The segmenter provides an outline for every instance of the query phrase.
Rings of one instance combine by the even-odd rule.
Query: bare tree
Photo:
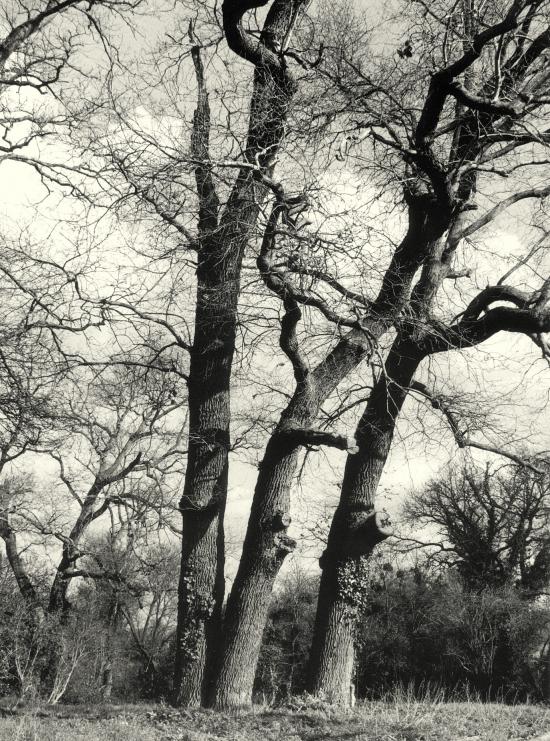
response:
[[[85,465],[92,477],[92,483],[81,493],[69,473],[62,455],[55,451],[49,453],[59,464],[61,478],[71,497],[79,506],[80,510],[67,536],[56,534],[63,544],[63,551],[50,592],[49,612],[68,609],[67,596],[72,574],[78,572],[79,546],[89,526],[117,503],[149,505],[152,511],[162,512],[162,506],[169,513],[170,507],[163,475],[178,472],[174,464],[185,452],[181,446],[181,432],[175,432],[165,420],[181,407],[174,388],[174,380],[167,374],[155,375],[153,370],[115,367],[98,378],[82,403],[72,403],[66,418],[76,435],[80,435],[87,443],[83,453],[71,450],[71,454],[77,457],[85,456]],[[131,475],[143,471],[147,483],[131,480]]]
[[[74,643],[65,641],[65,632],[72,630],[71,607],[68,594],[72,580],[78,577],[120,581],[120,573],[86,542],[87,531],[103,516],[112,516],[122,507],[129,521],[155,520],[159,529],[172,528],[176,507],[170,500],[170,494],[180,481],[179,462],[184,452],[181,446],[181,417],[177,421],[178,429],[171,426],[170,416],[178,412],[180,406],[170,374],[156,372],[145,363],[143,368],[124,364],[91,374],[90,368],[78,374],[78,387],[67,382],[57,392],[57,405],[50,388],[47,419],[43,409],[41,421],[46,433],[28,439],[38,422],[22,393],[15,396],[19,408],[25,408],[25,436],[22,442],[13,434],[4,445],[5,465],[25,454],[49,455],[58,463],[60,480],[57,490],[52,492],[50,508],[37,505],[36,485],[13,478],[3,472],[0,529],[7,555],[23,599],[36,615],[37,629],[47,615],[52,636],[43,651],[49,653],[42,674],[42,682],[55,702],[66,689],[70,678],[59,664],[64,648]],[[50,549],[61,546],[61,555],[48,588],[37,582],[24,551],[36,553],[36,547],[45,541]],[[62,496],[60,487],[66,488],[68,496]]]
[[[90,556],[82,561],[89,566],[90,576],[81,583],[75,599],[77,612],[84,610],[89,602],[94,605],[98,628],[95,651],[100,661],[98,668],[99,694],[103,702],[109,701],[113,687],[120,684],[124,672],[122,659],[129,658],[140,666],[138,677],[141,691],[145,696],[157,698],[169,696],[171,677],[167,667],[172,667],[177,613],[177,582],[173,577],[180,555],[180,543],[166,532],[145,508],[138,515],[128,508],[118,510],[111,520],[109,530],[88,542]],[[97,566],[101,560],[101,571]]]
[[[444,299],[445,281],[458,274],[453,264],[465,243],[478,244],[479,231],[516,203],[544,199],[550,192],[540,180],[538,162],[545,162],[547,85],[544,61],[548,44],[547,7],[544,2],[514,2],[486,13],[465,3],[448,17],[443,15],[444,6],[428,10],[418,22],[426,35],[443,40],[443,58],[418,48],[421,62],[415,82],[426,88],[418,116],[411,108],[403,112],[408,120],[382,115],[365,123],[368,132],[403,162],[404,198],[412,214],[423,221],[425,238],[410,245],[410,254],[423,269],[411,290],[405,293],[394,340],[355,433],[359,452],[348,457],[339,505],[336,511],[322,563],[323,572],[310,668],[310,690],[337,702],[348,702],[353,658],[354,628],[362,592],[361,577],[364,562],[378,541],[387,536],[387,529],[374,526],[374,496],[392,444],[396,422],[422,361],[435,354],[474,347],[500,332],[522,333],[532,338],[546,354],[545,334],[550,328],[548,285],[543,266],[536,261],[534,286],[511,285],[509,278],[546,244],[546,234],[527,249],[527,254],[479,293],[471,292],[457,317]],[[519,170],[522,174],[506,196],[491,204],[491,196],[501,179]],[[364,114],[372,117],[377,107],[370,99]],[[522,187],[524,178],[530,178],[529,187]],[[364,86],[371,83],[361,74]],[[372,98],[379,93],[372,87]]]
[[[412,494],[404,506],[405,522],[410,522],[416,531],[420,526],[431,525],[436,531],[431,539],[434,545],[425,547],[433,553],[433,558],[446,567],[457,570],[467,589],[473,590],[506,585],[518,586],[528,598],[544,593],[548,586],[548,482],[545,476],[519,466],[506,466],[499,469],[487,465],[483,471],[470,466],[462,470],[451,470],[445,475],[431,481],[422,489]]]
[[[405,522],[410,522],[416,534],[408,543],[416,548],[422,548],[434,564],[457,573],[466,591],[477,593],[505,587],[515,590],[520,599],[528,601],[548,594],[550,575],[550,560],[548,520],[548,474],[536,472],[524,466],[513,464],[495,467],[487,464],[484,470],[473,466],[450,470],[411,495],[404,508]],[[512,667],[512,648],[507,631],[500,629],[493,642],[495,654],[494,675],[505,677]],[[542,670],[538,686],[544,698],[548,696],[548,654],[546,637],[541,652]],[[427,525],[430,529],[429,544],[418,530]]]

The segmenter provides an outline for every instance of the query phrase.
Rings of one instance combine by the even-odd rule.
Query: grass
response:
[[[437,698],[416,701],[405,694],[390,701],[366,702],[349,711],[336,710],[320,703],[294,701],[290,707],[268,710],[259,708],[243,713],[218,713],[211,711],[179,711],[160,705],[63,706],[53,708],[26,708],[13,715],[0,718],[0,741],[518,741],[522,739],[550,741],[550,708],[532,705],[518,705],[484,704],[476,702],[444,702]]]

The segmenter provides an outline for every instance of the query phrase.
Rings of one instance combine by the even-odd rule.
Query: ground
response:
[[[515,741],[521,739],[550,741],[550,708],[532,705],[515,705],[485,704],[474,702],[448,703],[435,700],[416,702],[405,697],[391,702],[370,702],[359,705],[352,711],[336,711],[326,706],[295,702],[291,706],[274,710],[259,709],[249,712],[225,714],[208,711],[178,711],[159,705],[62,706],[54,708],[23,708],[13,715],[0,710],[0,741]]]

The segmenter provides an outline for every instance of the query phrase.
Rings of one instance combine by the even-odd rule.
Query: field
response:
[[[207,711],[178,711],[160,705],[62,706],[55,708],[22,709],[15,714],[4,714],[0,719],[0,741],[361,741],[509,741],[523,739],[550,741],[550,708],[525,705],[512,706],[472,702],[448,703],[437,701],[417,702],[403,698],[390,702],[370,702],[359,705],[352,711],[336,711],[326,706],[302,705],[298,702],[292,707],[269,710],[256,709],[252,712],[224,714]]]

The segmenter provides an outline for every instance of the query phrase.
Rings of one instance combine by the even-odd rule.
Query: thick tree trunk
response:
[[[355,655],[353,621],[353,594],[347,589],[346,578],[353,584],[354,570],[355,564],[350,564],[345,574],[330,562],[324,568],[318,596],[318,609],[310,658],[311,666],[308,688],[311,693],[337,705],[346,706],[350,705],[350,685],[352,681]],[[340,599],[333,599],[340,589]],[[320,636],[322,631],[324,640]]]
[[[189,450],[184,492],[180,505],[183,523],[182,536],[182,554],[179,589],[177,645],[175,679],[176,703],[187,705],[201,705],[204,673],[208,660],[207,654],[219,629],[220,612],[223,599],[224,549],[223,519],[227,494],[230,411],[229,387],[235,337],[235,311],[238,285],[235,276],[237,266],[212,280],[200,272],[198,280],[195,334],[189,379]]]
[[[407,395],[408,387],[422,358],[413,345],[396,339],[387,359],[384,373],[375,385],[357,429],[356,436],[359,452],[348,456],[343,481],[340,502],[334,517],[326,549],[320,561],[322,574],[310,661],[308,685],[311,693],[335,704],[349,705],[354,658],[355,629],[366,595],[365,565],[375,545],[387,536],[383,524],[373,516],[374,500],[379,481],[390,450],[397,418]]]
[[[213,184],[208,182],[208,173],[196,172],[200,203],[199,230],[201,235],[197,275],[197,304],[189,380],[189,450],[184,492],[180,505],[183,519],[182,552],[178,605],[178,619],[173,700],[178,705],[198,705],[203,702],[214,679],[213,668],[221,633],[221,612],[224,594],[224,543],[223,520],[226,503],[230,438],[230,382],[235,340],[241,266],[245,249],[254,232],[266,189],[257,173],[244,166],[237,179],[218,225],[216,216],[217,198],[212,207]],[[288,109],[296,87],[287,70],[272,53],[272,63],[256,64],[245,160],[261,169],[261,174],[271,176],[273,161],[282,140]],[[297,10],[292,2],[276,0],[269,9],[261,39],[284,39]],[[240,4],[224,2],[224,26],[231,48],[239,48],[243,38],[240,26]],[[199,98],[194,131],[194,146],[201,148],[203,161],[208,158],[208,143],[209,111],[203,105],[202,120],[198,119],[201,102]],[[200,96],[202,72],[197,65]]]
[[[269,442],[264,460],[261,465],[256,491],[262,490],[265,496],[255,497],[237,577],[227,604],[223,637],[223,651],[215,680],[214,703],[219,707],[235,707],[249,705],[263,630],[267,617],[274,579],[286,555],[293,550],[295,543],[286,533],[289,522],[289,494],[290,482],[295,470],[298,452],[296,447],[274,438]]]

